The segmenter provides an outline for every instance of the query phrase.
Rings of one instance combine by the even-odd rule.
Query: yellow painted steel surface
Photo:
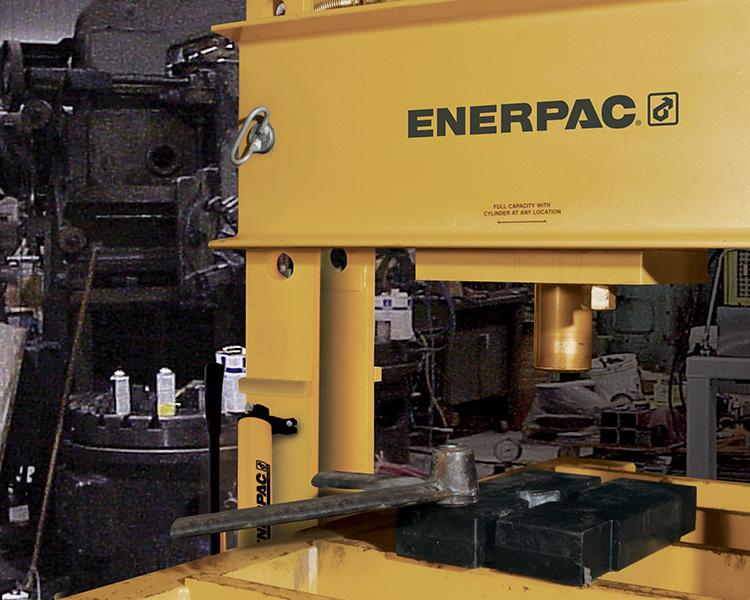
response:
[[[338,470],[358,472],[372,472],[374,465],[374,339],[375,249],[349,249],[346,253],[346,266],[341,270],[332,264],[330,249],[322,251],[321,264],[321,327],[320,470]]]
[[[707,278],[707,252],[702,250],[685,251],[597,250],[553,250],[419,249],[417,253],[416,272],[417,279],[430,280],[501,282],[554,283],[623,285],[703,283]]]
[[[241,388],[248,396],[248,402],[266,405],[274,416],[297,418],[299,433],[289,436],[275,436],[273,440],[273,464],[285,467],[275,468],[272,479],[273,503],[312,497],[318,492],[309,482],[320,469],[335,469],[368,472],[373,470],[374,424],[374,249],[354,249],[347,252],[347,266],[341,271],[331,264],[330,250],[288,249],[247,250],[247,353],[254,358],[248,362],[247,378],[241,382]],[[293,260],[293,271],[287,279],[278,271],[278,259],[284,253]],[[282,531],[299,527],[285,526],[276,529]]]
[[[565,459],[544,464],[543,468],[598,476],[605,480],[615,477],[634,477],[690,485],[697,487],[698,529],[674,544],[618,572],[609,573],[586,588],[569,587],[487,569],[466,569],[405,559],[394,555],[394,513],[357,517],[298,533],[296,538],[269,546],[263,545],[238,549],[76,596],[80,600],[108,599],[131,600],[146,598],[154,600],[277,599],[404,600],[435,600],[452,598],[530,600],[635,600],[639,598],[682,600],[748,600],[750,587],[750,487],[732,483],[635,474],[635,465]]]
[[[750,246],[750,134],[750,4],[745,0],[442,0],[403,0],[320,13],[299,13],[312,3],[286,2],[288,15],[273,18],[273,2],[250,2],[251,20],[217,29],[241,43],[241,114],[260,104],[270,107],[278,141],[270,154],[256,157],[240,171],[240,185],[253,195],[240,203],[240,237],[225,243],[241,246],[372,246],[551,248],[697,248]],[[534,108],[531,133],[515,125],[510,133],[408,138],[408,110],[467,107],[527,102]],[[601,117],[602,102],[614,95],[627,95],[637,103],[634,110],[616,109],[615,116],[632,112],[637,120],[627,128],[565,129],[565,121],[550,122],[547,131],[538,131],[536,102],[590,99]],[[678,124],[650,126],[649,94],[677,93]]]
[[[273,499],[271,485],[275,472],[273,468],[272,443],[272,427],[269,423],[261,419],[250,417],[246,417],[238,421],[237,492],[237,508],[246,508],[271,504]],[[262,527],[253,529],[237,531],[238,546],[249,546],[261,541],[271,539],[272,531],[271,527]]]
[[[273,442],[273,464],[278,467],[274,470],[271,493],[274,503],[313,497],[318,492],[309,482],[319,469],[319,449],[320,301],[320,250],[277,249],[260,250],[254,249],[246,251],[247,297],[247,353],[249,357],[246,378],[240,382],[241,391],[246,392],[248,403],[266,405],[273,416],[297,418],[298,434],[288,436],[276,436]],[[278,269],[278,259],[283,253],[290,257],[294,266],[292,276],[286,279]],[[302,524],[274,527],[274,535],[301,528]]]

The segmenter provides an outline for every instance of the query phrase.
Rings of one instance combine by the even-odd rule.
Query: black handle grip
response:
[[[224,366],[218,363],[208,363],[205,368],[204,380],[205,386],[205,412],[209,442],[209,511],[213,513],[221,511],[220,474],[220,445],[222,406],[222,399],[224,372]],[[210,542],[210,550],[212,555],[220,553],[220,534],[212,532]]]

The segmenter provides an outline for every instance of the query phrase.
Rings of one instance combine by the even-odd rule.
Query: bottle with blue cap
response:
[[[246,351],[244,347],[238,346],[226,346],[216,353],[216,361],[224,366],[224,375],[222,391],[222,412],[227,413],[244,413],[246,409],[246,395],[239,390],[239,381],[245,377],[246,373]]]

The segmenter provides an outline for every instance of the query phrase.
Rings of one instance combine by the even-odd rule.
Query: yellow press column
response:
[[[246,379],[241,382],[241,390],[247,394],[248,403],[265,405],[272,414],[296,419],[298,430],[294,435],[276,437],[273,441],[272,462],[275,466],[271,486],[271,497],[275,503],[314,497],[318,491],[309,483],[318,470],[319,424],[319,345],[320,323],[320,249],[293,249],[249,249],[246,253],[247,291],[247,349],[248,363]],[[274,536],[307,527],[309,522],[275,527]],[[241,445],[239,453],[245,452]]]
[[[237,491],[238,495],[238,508],[245,508],[270,504],[272,500],[272,493],[271,484],[274,476],[272,450],[272,427],[270,423],[262,419],[253,417],[246,417],[239,420],[238,425]],[[271,527],[260,527],[255,529],[240,530],[237,534],[239,547],[247,546],[271,539]]]
[[[321,357],[320,464],[321,470],[334,470],[372,472],[374,465],[374,303],[375,287],[374,276],[375,252],[373,248],[357,249],[323,249],[321,260]]]

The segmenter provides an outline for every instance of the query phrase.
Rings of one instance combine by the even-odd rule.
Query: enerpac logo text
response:
[[[543,132],[557,128],[565,130],[592,129],[621,129],[641,125],[636,101],[628,95],[612,95],[599,104],[588,98],[580,98],[570,103],[563,100],[540,101],[534,104],[526,103],[514,103],[419,109],[408,110],[408,138],[442,137],[450,134],[455,136],[470,135],[501,134],[517,132]],[[648,95],[647,104],[648,118],[643,120],[650,126],[677,125],[679,121],[679,100],[677,92],[660,92]]]
[[[271,466],[267,463],[258,459],[256,462],[256,504],[259,506],[266,506],[270,504],[271,494]],[[260,542],[269,540],[271,536],[271,531],[270,526],[256,528],[256,541]]]

